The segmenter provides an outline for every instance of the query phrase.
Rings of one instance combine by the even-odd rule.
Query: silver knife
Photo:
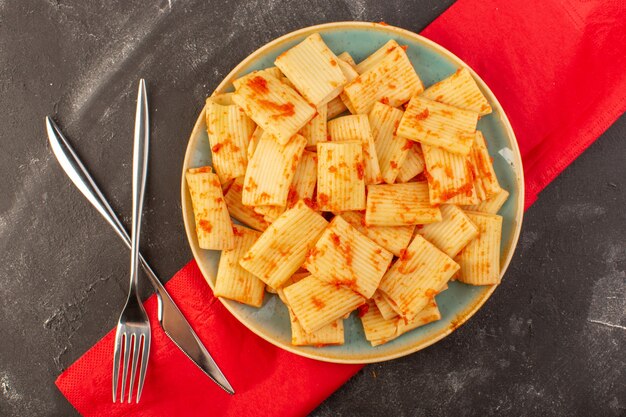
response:
[[[140,253],[139,258],[142,266],[156,292],[158,303],[158,320],[168,337],[180,348],[182,352],[217,384],[230,394],[234,394],[234,390],[192,328],[146,261]],[[48,137],[53,152],[65,172],[81,192],[113,228],[129,249],[131,244],[129,235],[104,196],[93,180],[91,176],[58,127],[48,115],[45,120]]]

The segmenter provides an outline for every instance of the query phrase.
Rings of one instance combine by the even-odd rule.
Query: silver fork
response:
[[[143,202],[147,173],[149,130],[147,98],[145,82],[142,78],[139,84],[136,113],[134,137],[132,190],[133,188],[131,250],[130,285],[127,301],[118,321],[116,332],[113,365],[113,402],[116,402],[119,383],[119,368],[122,367],[122,374],[120,402],[124,402],[129,365],[131,367],[129,383],[128,403],[131,403],[138,362],[141,356],[139,376],[137,387],[136,402],[139,402],[144,382],[149,355],[151,335],[149,320],[139,296],[138,289],[139,243]],[[119,361],[123,350],[123,363]],[[132,363],[129,362],[132,349]]]

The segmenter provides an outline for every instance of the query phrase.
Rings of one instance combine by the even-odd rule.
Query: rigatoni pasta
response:
[[[421,95],[426,98],[457,107],[475,112],[482,116],[491,113],[492,109],[487,100],[480,90],[478,86],[467,68],[459,68],[456,72],[447,78],[436,83],[424,91]]]
[[[387,298],[391,305],[400,315],[408,320],[412,320],[443,287],[459,268],[457,263],[426,240],[421,235],[416,235],[414,239],[405,252],[391,267],[382,279],[379,289]]]
[[[242,201],[244,205],[265,205],[286,206],[289,188],[292,181],[300,158],[306,145],[306,139],[299,135],[294,135],[286,145],[280,145],[275,138],[265,134],[260,140],[246,171],[243,190]]]
[[[245,175],[248,160],[247,155],[249,140],[255,129],[255,124],[243,111],[240,107],[233,104],[229,105],[223,105],[218,103],[227,101],[231,99],[221,100],[219,95],[207,98],[206,111],[206,122],[209,141],[211,148],[213,165],[222,183],[240,176]]]
[[[328,47],[318,33],[314,33],[295,46],[291,48],[277,57],[275,64],[295,86],[302,96],[315,106],[323,104],[338,96],[347,80],[338,62],[338,58]]]
[[[244,177],[238,177],[229,188],[227,192],[224,196],[224,199],[229,213],[232,217],[246,225],[250,226],[254,229],[261,231],[265,230],[269,225],[262,215],[256,212],[252,206],[247,206],[242,204],[243,184]]]
[[[368,186],[368,191],[365,216],[365,225],[384,226],[401,226],[431,223],[441,221],[441,213],[439,208],[430,204],[428,186],[425,182],[413,182],[402,184],[385,184]]]
[[[319,214],[315,212],[302,202],[298,202],[295,206],[284,213],[269,226],[250,249],[240,260],[240,265],[258,277],[269,286],[275,289],[280,288],[298,269],[304,262],[308,250],[313,247],[327,225],[326,220]]]
[[[482,213],[470,212],[466,212],[467,215],[479,230],[479,235],[462,250],[455,259],[460,266],[459,273],[457,277],[458,281],[468,284],[477,285],[491,285],[500,283],[500,252],[502,221],[502,217],[497,215]]]
[[[470,211],[481,212],[491,214],[497,214],[508,198],[509,196],[509,192],[503,189],[500,192],[490,198],[475,205],[466,205],[461,207],[465,210]]]
[[[362,151],[362,143],[358,141],[348,141],[344,142],[323,142],[317,144],[318,167],[317,178],[317,203],[320,210],[325,211],[336,211],[359,210],[365,209],[365,192],[364,171]]]
[[[210,168],[206,167],[205,168],[193,169],[186,173],[186,179],[191,198],[199,247],[203,249],[212,249],[216,250],[231,249],[234,247],[234,242],[232,225],[224,199],[220,182],[217,174],[210,172]]]
[[[426,167],[425,172],[429,188],[429,196],[431,204],[441,204],[447,202],[461,204],[477,204],[480,200],[476,193],[474,182],[473,169],[471,160],[468,156],[452,153],[438,147],[426,145],[422,145],[423,153]]]
[[[424,171],[425,165],[421,144],[412,142],[413,146],[408,151],[404,161],[400,167],[396,180],[398,182],[407,182],[415,177]]]
[[[402,137],[396,136],[395,132],[403,115],[403,111],[385,104],[376,102],[369,114],[369,123],[371,127],[374,140],[376,154],[378,158],[382,178],[386,183],[390,184],[394,183],[408,153],[414,143]]]
[[[501,189],[494,169],[491,160],[484,137],[480,131],[476,131],[475,141],[471,149],[470,158],[472,162],[473,174],[475,179],[474,184],[478,198],[484,201],[499,193]]]
[[[274,136],[279,144],[285,144],[315,116],[317,109],[298,94],[295,90],[271,75],[261,74],[257,74],[246,78],[233,95],[232,100],[258,125],[266,132]]]
[[[415,225],[403,226],[368,226],[365,222],[365,213],[360,211],[348,211],[341,213],[342,218],[363,234],[385,249],[397,256],[401,256],[402,252],[408,245],[413,235]]]
[[[312,275],[296,283],[284,288],[283,293],[303,329],[308,333],[314,332],[349,313],[359,306],[365,303],[366,299],[346,287],[338,286],[322,281]]]
[[[323,104],[317,107],[317,113],[314,118],[310,121],[301,129],[300,133],[307,141],[306,148],[314,148],[318,142],[327,141],[327,128],[328,108],[328,104]]]
[[[334,119],[327,124],[329,140],[336,142],[356,140],[360,141],[363,145],[364,176],[365,184],[376,184],[382,182],[381,174],[372,132],[367,115],[351,115]]]
[[[478,113],[457,108],[452,106],[427,99],[416,95],[410,101],[397,130],[397,135],[428,145],[440,147],[450,152],[465,155],[469,154],[474,138],[478,117]]]
[[[227,250],[223,250],[219,262],[214,291],[214,296],[223,297],[256,307],[260,307],[262,305],[265,289],[265,284],[255,276],[241,267],[239,264],[239,260],[250,248],[262,233],[237,225],[233,225],[234,241],[234,248]]]
[[[440,206],[442,217],[442,221],[421,226],[417,228],[417,233],[433,244],[451,258],[453,258],[470,242],[477,237],[479,233],[478,229],[466,214],[458,206],[445,204]]]
[[[393,254],[384,249],[361,233],[347,222],[340,216],[335,216],[307,256],[304,266],[312,275],[321,280],[332,284],[346,286],[366,298],[372,297],[381,279],[392,259]]]
[[[384,57],[345,86],[340,96],[352,114],[367,114],[378,100],[395,107],[401,105],[423,90],[423,85],[410,62],[404,50],[398,46],[393,46],[384,51]]]

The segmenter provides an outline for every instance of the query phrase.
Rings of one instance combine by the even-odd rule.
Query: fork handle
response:
[[[132,197],[132,219],[131,242],[131,255],[130,284],[131,290],[138,294],[138,280],[139,248],[141,221],[146,183],[149,145],[149,125],[147,96],[145,80],[141,79],[139,83],[136,112],[134,137],[133,158]]]

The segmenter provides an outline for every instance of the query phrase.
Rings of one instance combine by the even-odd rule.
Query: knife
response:
[[[156,292],[158,303],[158,319],[161,326],[167,335],[180,349],[183,353],[218,385],[230,394],[234,394],[234,390],[175,303],[141,254],[139,255],[140,262]],[[81,192],[113,228],[129,249],[131,245],[129,235],[104,196],[57,125],[50,117],[46,116],[45,120],[48,137],[52,150],[64,171]]]

